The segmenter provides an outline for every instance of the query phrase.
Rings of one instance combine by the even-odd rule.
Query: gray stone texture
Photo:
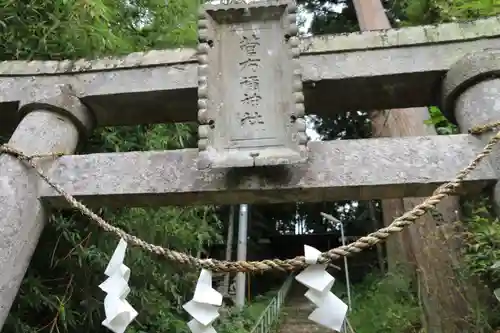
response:
[[[500,49],[488,49],[468,54],[453,65],[443,82],[443,104],[445,108],[445,113],[449,118],[457,123],[463,133],[476,126],[489,124],[500,121]],[[489,158],[498,178],[500,178],[500,146],[496,145]],[[500,212],[500,187],[497,183],[492,191],[497,210]],[[479,135],[485,145],[496,133],[498,129]]]
[[[466,55],[451,66],[443,82],[442,101],[442,107],[447,117],[457,124],[457,118],[468,118],[466,119],[460,119],[460,123],[463,123],[469,126],[475,126],[485,124],[484,120],[488,120],[488,122],[499,121],[500,117],[494,112],[490,111],[470,115],[468,111],[462,110],[455,112],[456,103],[460,96],[470,88],[481,82],[496,79],[500,79],[500,47],[496,49],[490,48],[482,50],[477,50]],[[492,93],[488,93],[484,96],[479,96],[479,100],[473,102],[481,104],[483,99]],[[471,108],[462,104],[462,107]],[[475,125],[471,120],[476,120]],[[460,113],[458,116],[454,113]],[[496,109],[493,106],[492,110]]]
[[[297,37],[296,12],[297,6],[285,0],[245,4],[223,5],[214,6],[207,4],[201,8],[198,24],[199,43],[198,48],[198,130],[199,168],[217,168],[263,166],[303,163],[307,160],[307,145],[306,124],[304,118],[304,97],[299,60],[300,52],[300,41]]]
[[[451,23],[442,25],[405,28],[303,39],[300,46],[301,52],[300,63],[303,75],[306,110],[310,113],[324,115],[351,110],[404,108],[437,104],[439,97],[437,92],[442,78],[453,63],[468,53],[477,50],[500,46],[500,17],[493,17],[468,23]],[[0,63],[0,128],[11,131],[18,121],[17,106],[19,101],[61,83],[71,84],[83,101],[95,111],[97,124],[101,126],[146,123],[195,121],[197,117],[197,68],[196,51],[191,49],[134,53],[125,57],[94,60],[10,62]]]
[[[0,330],[4,323],[30,261],[47,218],[47,213],[38,196],[38,182],[40,178],[33,170],[10,155],[4,154],[0,156],[0,304]],[[22,151],[27,155],[52,153],[56,152],[73,153],[77,145],[79,136],[79,126],[73,123],[68,114],[73,114],[72,119],[79,115],[83,120],[89,117],[81,115],[82,106],[74,104],[74,99],[70,97],[64,97],[68,108],[66,113],[31,109],[21,121],[8,143],[12,147]],[[38,159],[38,165],[46,170],[53,163],[53,158]],[[57,105],[51,107],[63,107],[63,105]],[[55,101],[55,96],[50,100]],[[26,107],[30,107],[27,102]]]
[[[91,133],[95,126],[95,117],[83,103],[78,98],[70,85],[61,85],[57,87],[55,94],[46,94],[50,90],[45,91],[45,96],[35,101],[21,101],[19,104],[19,113],[22,118],[29,113],[41,110],[48,110],[61,115],[70,119],[77,128],[80,136],[80,142],[83,142]]]
[[[440,184],[452,180],[457,172],[468,164],[483,147],[481,140],[469,135],[408,137],[334,141],[309,143],[310,161],[305,165],[199,171],[196,164],[197,149],[186,150],[115,153],[69,156],[58,158],[47,175],[68,192],[92,206],[153,206],[199,204],[273,203],[302,201],[313,202],[353,199],[395,198],[409,196],[427,196]],[[464,189],[469,192],[475,192],[496,181],[495,173],[486,161],[466,179]],[[40,185],[40,196],[49,203],[61,207],[68,206],[64,199],[41,181]]]

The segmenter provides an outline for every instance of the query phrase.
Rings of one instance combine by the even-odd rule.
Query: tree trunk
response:
[[[382,274],[386,273],[384,256],[382,244],[378,243],[376,245],[377,255],[377,259],[379,267],[380,270]],[[376,217],[375,213],[375,209],[373,201],[369,201],[369,213],[370,219],[372,222],[372,230],[374,231],[378,229],[379,228],[379,224]],[[330,248],[330,246],[327,247]]]
[[[424,311],[423,322],[426,332],[441,333],[456,333],[464,331],[467,326],[466,319],[470,314],[467,302],[462,295],[464,287],[463,282],[453,269],[453,264],[456,260],[455,249],[449,247],[437,228],[438,224],[456,222],[459,209],[459,203],[457,198],[447,198],[436,208],[440,218],[438,222],[431,214],[427,214],[419,219],[416,224],[388,242],[387,250],[389,269],[394,269],[399,261],[410,262],[416,267],[422,307]],[[424,122],[429,116],[427,108],[414,108],[410,109],[385,111],[373,111],[371,114],[373,137],[386,137],[436,135],[434,127],[425,125]],[[390,24],[380,0],[353,0],[361,30],[377,30],[390,28]],[[393,218],[412,208],[421,202],[424,198],[407,198],[403,199],[382,200],[382,206],[385,226],[392,222]]]
[[[413,262],[410,257],[411,250],[410,243],[405,241],[408,237],[405,229],[404,231],[389,238],[386,242],[387,264],[387,268],[389,272],[393,272],[400,271],[406,275],[411,276],[410,272],[412,271],[409,264]],[[381,200],[381,204],[383,221],[384,226],[388,226],[396,217],[401,216],[404,212],[404,206],[403,199],[388,199],[386,200]]]

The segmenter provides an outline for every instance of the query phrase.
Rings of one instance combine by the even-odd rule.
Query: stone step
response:
[[[314,305],[302,299],[302,301],[294,304],[287,303],[286,307],[283,308],[282,313],[282,323],[279,330],[279,333],[332,333],[327,329],[322,327],[312,322],[308,318],[309,314],[315,309]]]
[[[285,301],[285,305],[282,310],[281,315],[282,316],[281,323],[278,333],[332,333],[332,331],[318,325],[308,319],[309,314],[315,310],[315,305],[310,302],[305,298],[304,294],[308,289],[298,283],[294,283],[286,300]]]
[[[283,311],[282,317],[285,319],[293,321],[307,321],[309,314],[313,311],[303,312],[287,312]]]
[[[318,325],[312,324],[296,324],[288,325],[290,324],[285,324],[280,327],[280,329],[279,333],[332,333],[332,331]]]
[[[311,312],[303,313],[289,313],[291,312],[286,313],[282,313],[281,319],[282,317],[282,322],[304,322],[306,323],[311,322],[308,319],[309,314],[312,312],[311,310]]]

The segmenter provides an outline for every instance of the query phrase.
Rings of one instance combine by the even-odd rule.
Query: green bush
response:
[[[360,333],[417,332],[420,325],[420,315],[421,313],[416,295],[417,293],[403,274],[396,273],[392,273],[383,276],[378,274],[372,274],[366,277],[363,282],[352,287],[352,312],[348,313],[348,318],[355,332]],[[346,301],[346,297],[339,292],[335,293]],[[344,289],[339,284],[336,290]]]

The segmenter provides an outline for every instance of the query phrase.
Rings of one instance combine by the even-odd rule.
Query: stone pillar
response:
[[[448,119],[458,125],[462,133],[466,133],[472,127],[500,121],[500,49],[487,49],[466,55],[452,66],[448,72],[443,82],[443,110]],[[490,160],[500,179],[500,146],[496,146],[490,156]],[[500,184],[496,184],[493,193],[496,211],[500,213]],[[478,136],[485,144],[495,135],[496,131],[490,131]]]
[[[13,157],[3,153],[0,157],[0,332],[4,324],[29,264],[47,218],[48,213],[38,198],[37,190],[40,179],[31,168]],[[12,147],[20,150],[28,155],[53,153],[58,152],[73,153],[80,141],[92,130],[94,122],[93,117],[83,104],[69,91],[62,89],[49,98],[36,102],[21,103],[20,112],[23,117],[8,143]],[[39,159],[38,165],[44,169],[50,166],[52,159]]]

